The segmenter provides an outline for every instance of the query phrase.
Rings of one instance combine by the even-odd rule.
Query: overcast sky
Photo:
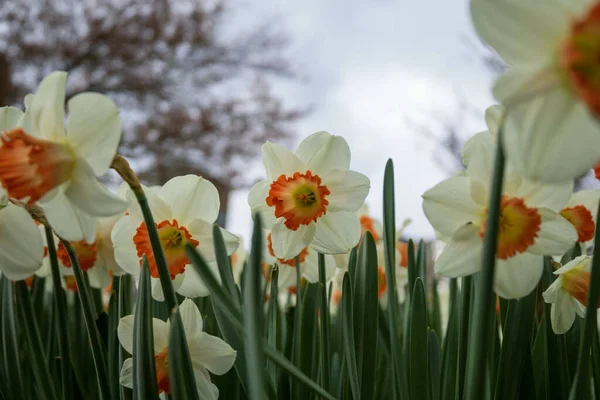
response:
[[[439,126],[440,115],[451,119],[457,108],[457,92],[475,107],[464,122],[465,138],[484,129],[483,110],[494,102],[490,94],[491,76],[464,42],[467,36],[476,41],[470,21],[467,0],[427,0],[413,1],[369,0],[357,1],[349,0],[257,1],[237,0],[235,23],[241,25],[271,21],[291,38],[289,54],[291,60],[307,78],[305,82],[281,84],[276,88],[289,105],[312,105],[315,110],[298,124],[298,143],[313,132],[323,130],[345,137],[352,151],[351,168],[367,175],[371,180],[371,192],[366,201],[376,217],[381,218],[383,170],[387,159],[392,158],[395,166],[397,223],[408,217],[414,221],[406,232],[412,238],[433,237],[433,231],[422,213],[421,194],[448,175],[435,162],[434,154],[438,144],[414,125],[424,125],[434,129]],[[249,237],[251,217],[247,203],[247,190],[233,193],[227,227],[245,238]]]

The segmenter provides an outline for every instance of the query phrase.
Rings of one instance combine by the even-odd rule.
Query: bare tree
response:
[[[217,179],[224,190],[248,184],[244,172],[248,163],[258,155],[260,145],[266,140],[289,140],[293,135],[292,123],[304,114],[304,110],[288,109],[272,91],[273,79],[294,79],[295,75],[289,61],[283,56],[287,40],[267,25],[252,28],[235,36],[224,30],[230,15],[228,0],[6,0],[0,4],[0,104],[21,104],[24,95],[33,90],[41,78],[53,70],[69,70],[68,96],[88,89],[108,94],[119,104],[124,121],[124,137],[120,151],[134,160],[143,177],[149,184],[160,183],[175,175],[197,173]]]

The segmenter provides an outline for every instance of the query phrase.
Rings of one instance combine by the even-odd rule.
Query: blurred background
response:
[[[346,138],[352,150],[352,168],[368,175],[373,185],[367,201],[374,216],[381,218],[383,169],[388,158],[394,158],[398,224],[407,217],[414,221],[404,233],[409,237],[431,239],[434,235],[421,210],[421,193],[461,168],[460,151],[465,139],[484,129],[483,112],[493,101],[490,93],[491,83],[504,66],[476,37],[471,26],[467,0],[424,0],[420,1],[364,0],[247,1],[235,0],[4,0],[0,5],[0,104],[22,106],[23,96],[32,91],[46,74],[54,70],[69,71],[67,97],[88,90],[104,93],[119,103],[124,124],[121,153],[128,157],[147,185],[161,184],[173,176],[190,173],[199,174],[214,182],[221,194],[222,211],[219,222],[243,237],[249,237],[251,218],[246,198],[250,186],[264,175],[260,158],[260,146],[268,139],[294,148],[303,138],[320,129]]]

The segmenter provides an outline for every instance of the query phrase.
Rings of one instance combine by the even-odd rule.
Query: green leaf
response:
[[[108,377],[105,356],[106,352],[106,348],[101,338],[100,333],[95,323],[96,317],[94,304],[90,292],[89,287],[85,282],[83,273],[73,246],[66,240],[60,239],[69,256],[78,290],[78,298],[80,299],[91,352],[98,382],[101,398],[109,398],[110,394],[110,389],[108,386]]]
[[[354,313],[354,336],[358,376],[362,392],[361,397],[365,399],[373,398],[375,386],[378,330],[378,313],[379,309],[378,286],[378,265],[376,244],[371,233],[367,231],[363,236],[359,246],[355,280],[353,285],[354,293],[353,301]],[[396,291],[395,281],[386,281],[387,290]]]
[[[152,311],[150,274],[147,260],[144,254],[138,287],[138,295],[134,315],[133,359],[133,382],[134,398],[141,399],[154,399],[158,397],[157,379],[155,362],[153,324]],[[172,353],[168,352],[168,357],[170,362]]]
[[[506,322],[503,331],[503,341],[498,376],[496,381],[495,398],[498,400],[511,400],[518,397],[522,376],[526,362],[526,357],[530,357],[530,344],[531,332],[533,327],[536,295],[536,290],[526,297],[518,300],[510,300],[506,318]]]
[[[393,162],[389,158],[386,164],[384,176],[383,199],[383,230],[384,252],[386,275],[386,282],[395,282],[396,254],[395,202],[394,187],[394,179]],[[388,305],[387,310],[388,314],[391,350],[391,362],[393,389],[392,391],[394,399],[400,397],[401,389],[401,373],[403,373],[401,367],[401,353],[400,336],[398,331],[399,323],[399,316],[397,294],[395,290],[387,290]]]
[[[37,388],[36,392],[41,400],[58,400],[57,392],[48,367],[46,353],[42,344],[39,330],[35,319],[29,291],[24,281],[14,282],[16,295],[16,303],[21,325],[25,335],[25,343],[27,352]]]
[[[22,369],[19,351],[18,350],[16,321],[14,311],[14,306],[12,284],[4,274],[1,278],[2,288],[1,327],[2,350],[4,371],[6,375],[6,386],[12,398],[16,400],[23,399],[24,389],[22,375]]]
[[[358,375],[356,355],[354,335],[354,329],[353,306],[352,302],[353,298],[353,292],[349,274],[345,273],[343,280],[343,283],[341,305],[342,322],[344,334],[343,336],[345,357],[346,365],[351,389],[354,400],[361,400],[361,392],[359,379]]]
[[[419,277],[419,268],[416,262],[416,258],[413,240],[409,240],[407,246],[407,252],[408,258],[407,263],[408,277],[409,295],[412,299],[412,293],[417,277]]]
[[[502,147],[502,122],[498,130],[495,160],[490,189],[488,213],[482,255],[482,265],[477,284],[473,312],[468,352],[467,371],[465,386],[465,399],[481,400],[485,392],[486,369],[488,352],[491,347],[490,341],[493,337],[490,324],[488,323],[490,314],[495,312],[495,295],[493,289],[493,285],[496,260],[496,253],[500,220],[501,203],[505,164],[504,153]]]
[[[320,294],[321,294],[319,309],[320,313],[320,326],[321,352],[320,350],[321,358],[321,384],[326,390],[331,391],[331,386],[330,375],[331,369],[330,360],[331,356],[330,345],[330,326],[329,303],[327,293],[327,287],[325,265],[325,257],[322,253],[318,253],[318,261],[319,283],[321,286]]]
[[[240,300],[238,288],[235,283],[235,282],[229,256],[227,254],[226,246],[222,235],[221,228],[215,224],[213,226],[213,237],[216,259],[222,281],[225,288],[235,300],[236,298],[239,305]]]
[[[595,335],[592,342],[592,367],[594,390],[596,394],[596,399],[600,393],[600,345],[597,331]]]
[[[132,276],[125,274],[120,277],[118,288],[118,322],[123,317],[130,314],[132,309],[131,300]],[[120,400],[130,400],[133,396],[132,390],[124,386],[119,384],[119,396]],[[125,360],[129,355],[118,342],[118,355],[119,377],[120,375],[120,370]]]
[[[422,281],[419,276],[416,280],[411,301],[410,320],[409,343],[409,378],[411,399],[429,398],[430,394],[429,391],[428,376],[429,372],[427,348],[428,348],[427,309],[424,286]]]
[[[440,357],[439,340],[434,330],[429,330],[428,337],[428,348],[429,364],[430,386],[431,399],[436,400],[440,399],[440,384],[441,374]]]
[[[442,327],[441,307],[440,302],[438,290],[438,281],[434,276],[431,289],[431,304],[429,308],[430,310],[430,317],[428,320],[432,329],[436,332],[436,336],[438,336],[438,339],[441,339]],[[439,331],[439,336],[437,334]]]
[[[318,284],[308,284],[305,289],[302,302],[301,315],[299,323],[294,329],[299,332],[298,338],[300,338],[297,347],[299,351],[296,363],[299,369],[314,380],[317,380],[316,367],[320,357],[315,357],[319,342],[317,338],[318,332],[318,322],[319,300],[321,297],[321,286]],[[294,390],[297,398],[301,399],[311,397],[305,386],[297,384]]]
[[[546,385],[547,385],[546,377],[548,373],[547,356],[546,331],[545,327],[547,315],[543,313],[534,343],[532,353],[532,363],[535,367],[533,369],[534,381],[536,390],[536,398],[541,399],[546,398],[547,389]]]
[[[448,322],[442,348],[442,360],[441,383],[440,393],[444,399],[454,399],[457,388],[457,377],[459,338],[460,316],[461,309],[460,306],[456,279],[451,279],[450,284],[450,288],[449,315]]]
[[[427,267],[426,263],[427,259],[426,254],[426,243],[421,239],[419,242],[416,253],[416,266],[418,271],[418,275],[422,280],[425,287],[427,289]],[[427,290],[424,292],[427,293]]]
[[[597,306],[600,295],[600,236],[598,224],[596,224],[596,228],[594,240],[594,246],[592,262],[592,268],[587,300],[587,305],[595,305],[586,307],[586,314],[583,335],[578,354],[577,367],[574,381],[570,393],[570,399],[574,400],[579,399],[588,398],[590,387],[589,377],[590,359],[590,351],[593,338],[597,329]],[[598,208],[600,209],[600,203]]]
[[[200,276],[209,289],[214,306],[221,309],[234,326],[238,331],[243,331],[242,316],[241,311],[237,309],[226,292],[216,279],[212,271],[208,265],[192,246],[186,244],[186,253],[193,267]],[[329,400],[335,400],[335,398],[328,393],[295,366],[278,351],[272,347],[265,341],[263,341],[264,354],[297,381],[306,385],[312,389],[315,393]]]
[[[200,400],[197,387],[193,368],[190,357],[182,319],[179,310],[178,305],[172,312],[170,319],[170,327],[168,347],[168,354],[169,374],[173,400]],[[156,397],[138,397],[138,399],[154,398]]]
[[[58,338],[58,347],[60,355],[62,392],[62,399],[73,399],[73,375],[69,343],[69,336],[67,320],[68,315],[65,294],[62,285],[63,283],[59,268],[53,231],[49,227],[45,227],[45,233],[53,283],[53,290],[55,309],[56,321],[55,325]]]
[[[251,246],[251,251],[247,267],[244,288],[244,304],[245,308],[244,319],[245,337],[246,343],[245,350],[246,360],[248,364],[247,368],[248,386],[248,395],[250,400],[262,400],[267,398],[267,391],[265,385],[266,379],[264,354],[261,345],[263,322],[261,283],[262,250],[263,244],[262,224],[260,216],[256,214]]]
[[[457,381],[456,385],[457,393],[456,399],[462,399],[464,391],[467,359],[468,346],[470,334],[470,321],[472,305],[473,276],[469,276],[462,278],[462,283],[460,299],[460,311],[459,316],[460,322],[458,338],[458,354],[457,359],[458,363],[457,370]]]
[[[118,292],[120,284],[120,276],[114,276],[112,280],[112,288],[109,301],[108,312],[109,319],[108,322],[108,370],[109,384],[111,391],[111,399],[119,399],[119,387],[121,386],[119,382],[120,372],[120,366],[118,357],[120,345],[117,334],[120,318],[118,310]]]
[[[274,267],[271,274],[270,293],[266,323],[267,325],[267,341],[273,348],[282,349],[282,338],[280,326],[281,322],[281,317],[279,309],[278,296],[278,277],[279,269]],[[270,360],[267,363],[267,368],[268,374],[276,392],[277,392],[278,382],[278,366]]]

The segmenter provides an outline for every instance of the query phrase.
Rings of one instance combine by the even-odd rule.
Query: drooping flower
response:
[[[585,254],[592,247],[597,218],[598,206],[600,199],[600,190],[581,190],[573,194],[565,206],[559,213],[571,223],[578,233],[577,241],[581,246],[582,253]]]
[[[571,224],[558,213],[566,204],[572,192],[572,182],[555,185],[547,185],[534,183],[522,177],[508,166],[506,171],[500,215],[500,223],[497,252],[497,262],[494,288],[497,294],[505,298],[518,298],[527,295],[537,285],[542,273],[544,255],[561,255],[574,245],[578,235]],[[483,132],[476,135],[467,142],[463,150],[463,160],[467,167],[466,171],[442,182],[423,194],[423,209],[432,226],[443,235],[451,238],[435,264],[435,269],[438,274],[449,277],[458,277],[473,274],[480,269],[484,235],[486,230],[487,207],[492,165],[494,158],[494,136],[489,132]],[[496,127],[490,127],[490,131],[494,132]]]
[[[173,178],[158,190],[145,190],[149,205],[153,215],[174,287],[179,294],[192,298],[209,295],[208,289],[190,264],[185,251],[185,245],[189,244],[196,248],[209,264],[215,260],[212,230],[219,211],[220,202],[217,190],[212,183],[196,175],[188,175]],[[158,269],[148,234],[148,230],[133,192],[128,191],[126,196],[129,203],[129,213],[118,220],[112,231],[112,239],[116,261],[123,270],[139,277],[142,256],[146,256],[149,264],[152,286],[152,296],[161,302],[164,298],[160,283]],[[228,254],[232,254],[239,246],[239,238],[221,228]],[[218,271],[214,265],[216,276]]]
[[[199,398],[209,400],[218,399],[219,393],[218,389],[211,381],[209,372],[215,375],[222,375],[231,369],[235,361],[237,352],[221,339],[203,332],[203,321],[200,312],[195,304],[189,299],[185,299],[179,307],[191,360]],[[169,357],[168,344],[170,329],[170,322],[153,318],[153,328],[154,348],[157,382],[159,393],[172,394],[171,381],[169,366]],[[118,328],[118,337],[121,344],[126,351],[133,354],[133,340],[134,314],[121,318]],[[120,376],[120,383],[124,386],[133,388],[133,358],[124,360]]]
[[[65,87],[67,74],[63,72],[54,72],[42,80],[35,94],[26,98],[27,111],[24,115],[16,108],[7,108],[0,116],[0,183],[7,191],[9,197],[33,203],[38,202],[43,208],[49,222],[58,235],[68,240],[93,242],[95,238],[95,217],[110,216],[125,210],[126,203],[107,190],[96,178],[108,170],[115,155],[121,135],[121,123],[118,108],[108,97],[95,93],[81,93],[68,100],[69,115],[66,132],[64,121]]]
[[[474,24],[479,36],[493,48],[510,67],[495,83],[494,96],[508,108],[504,128],[504,142],[508,159],[521,174],[528,179],[549,182],[558,182],[572,179],[585,173],[600,159],[600,125],[597,120],[600,115],[600,81],[597,77],[600,72],[600,3],[592,0],[565,1],[561,0],[536,1],[500,0],[471,0],[471,11]]]
[[[6,194],[0,187],[0,270],[8,279],[17,281],[22,280],[27,278],[41,268],[44,254],[44,245],[38,229],[29,213],[24,209],[7,202]]]
[[[554,272],[557,277],[556,279],[543,294],[544,302],[552,304],[551,309],[551,320],[553,331],[557,334],[562,334],[568,331],[575,320],[575,316],[585,317],[586,309],[587,305],[591,271],[591,256],[583,255],[572,260]]]
[[[370,187],[369,179],[362,174],[349,170],[350,160],[350,151],[347,143],[343,138],[324,132],[317,132],[301,142],[295,154],[282,146],[267,142],[262,149],[263,162],[266,170],[267,178],[257,183],[250,191],[248,201],[253,213],[260,213],[264,223],[264,227],[272,231],[272,239],[274,254],[279,258],[287,260],[292,259],[310,244],[316,251],[327,254],[345,254],[358,243],[360,236],[360,223],[355,213],[363,203]]]

